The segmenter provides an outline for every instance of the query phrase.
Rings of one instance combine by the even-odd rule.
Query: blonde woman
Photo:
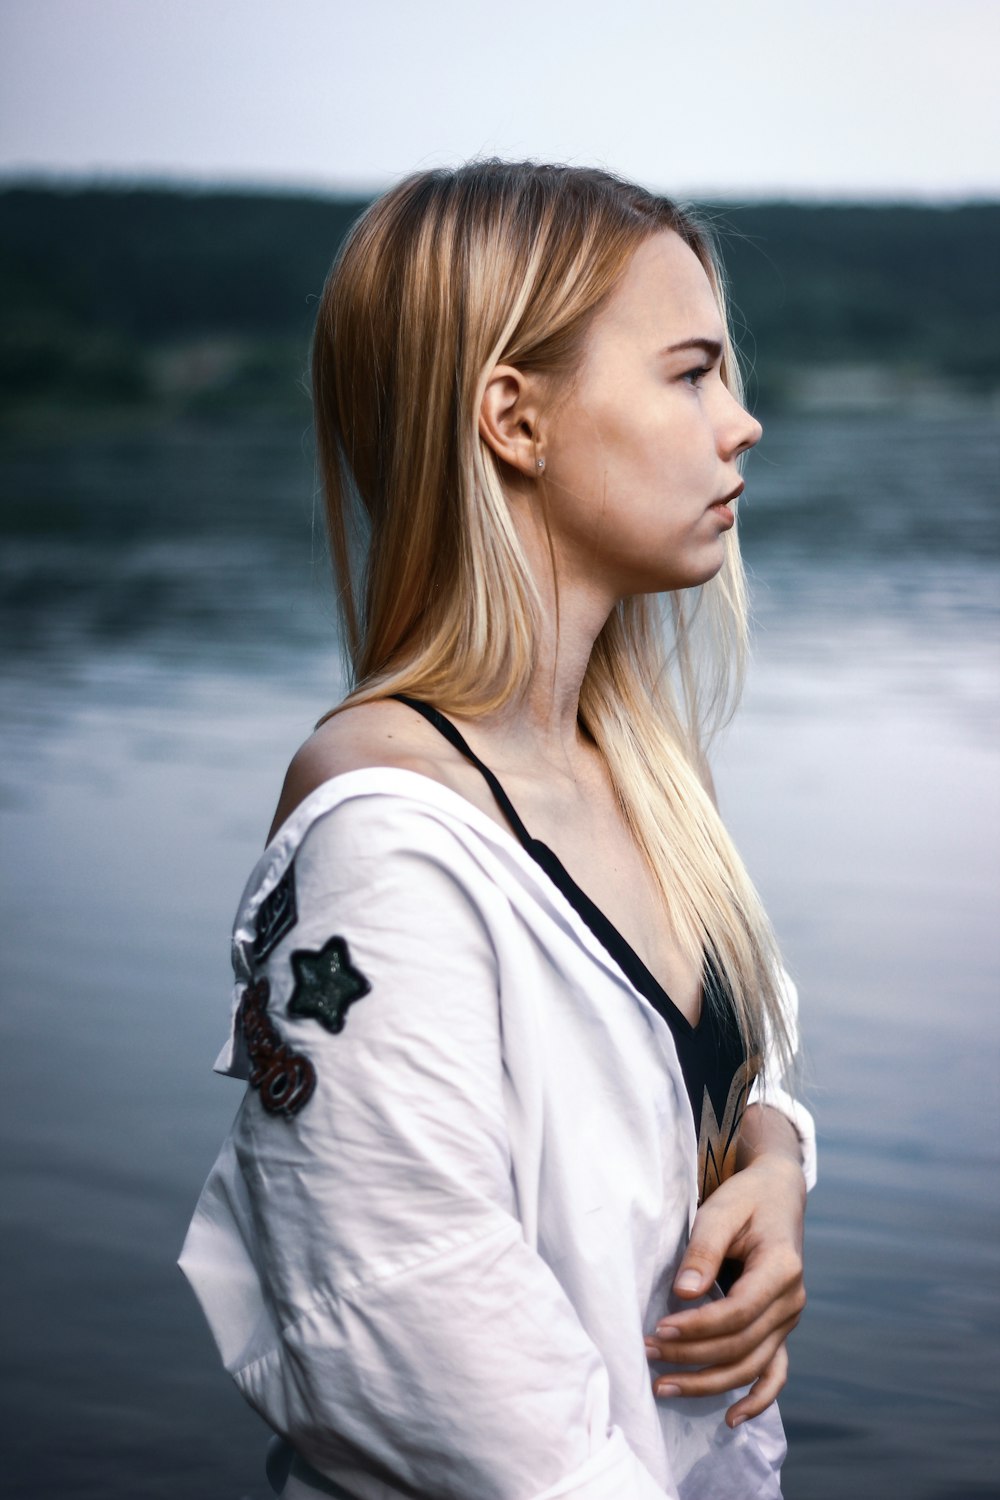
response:
[[[785,1342],[804,1305],[801,1246],[805,1191],[813,1176],[811,1118],[781,1087],[795,1047],[793,1001],[764,911],[715,808],[704,747],[735,698],[744,644],[745,602],[735,526],[741,457],[762,434],[741,403],[719,272],[702,229],[674,204],[599,170],[491,161],[412,175],[381,198],[355,224],[331,271],[318,315],[313,360],[316,428],[352,689],[293,758],[265,853],[249,880],[236,921],[234,1031],[217,1066],[250,1085],[200,1202],[181,1257],[232,1376],[281,1441],[272,1447],[271,1481],[287,1499],[738,1500],[778,1496],[784,1440],[774,1401],[787,1373]]]

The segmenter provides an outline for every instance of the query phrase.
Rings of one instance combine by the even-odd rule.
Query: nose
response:
[[[750,412],[744,412],[748,431],[744,440],[737,451],[742,452],[751,448],[759,442],[763,433],[762,425]]]
[[[750,449],[759,442],[763,432],[762,424],[745,409],[736,398],[732,396],[730,413],[720,436],[720,445],[726,458],[732,458]]]

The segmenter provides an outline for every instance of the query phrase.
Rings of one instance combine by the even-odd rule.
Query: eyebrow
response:
[[[667,347],[661,350],[660,354],[668,354],[693,349],[700,349],[712,360],[720,359],[723,351],[721,343],[713,339],[702,337],[695,337]]]

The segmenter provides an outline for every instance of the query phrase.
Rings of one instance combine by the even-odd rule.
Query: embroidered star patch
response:
[[[289,1014],[317,1019],[330,1033],[338,1033],[344,1029],[348,1007],[370,991],[370,984],[360,971],[351,964],[346,942],[336,936],[329,939],[320,951],[297,950],[291,954],[291,963],[295,979],[295,986],[287,1007]]]
[[[312,1095],[316,1081],[315,1070],[307,1057],[291,1050],[283,1041],[268,1015],[269,985],[267,979],[260,979],[246,988],[241,1002],[240,1018],[244,1039],[252,1066],[249,1077],[250,1085],[259,1091],[262,1106],[268,1113],[289,1116],[299,1111]]]
[[[261,963],[294,926],[297,920],[294,868],[294,861],[274,888],[261,904],[257,911],[252,952],[254,963]]]

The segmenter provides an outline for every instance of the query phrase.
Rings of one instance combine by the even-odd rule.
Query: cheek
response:
[[[668,479],[684,448],[674,423],[660,410],[646,408],[613,413],[601,432],[602,441],[595,446],[595,456],[608,480],[622,498],[641,503],[646,493],[652,498]]]
[[[636,391],[623,385],[617,389],[609,383],[607,390],[582,405],[559,433],[557,456],[560,470],[577,499],[571,529],[606,536],[608,527],[648,525],[653,531],[662,526],[666,514],[690,492],[694,475],[704,467],[706,443],[699,403],[689,393],[660,388]]]
[[[664,508],[672,508],[690,489],[695,474],[701,466],[701,443],[691,425],[675,415],[659,412],[655,419],[622,431],[621,462],[618,468],[623,497],[647,512],[662,515]]]

